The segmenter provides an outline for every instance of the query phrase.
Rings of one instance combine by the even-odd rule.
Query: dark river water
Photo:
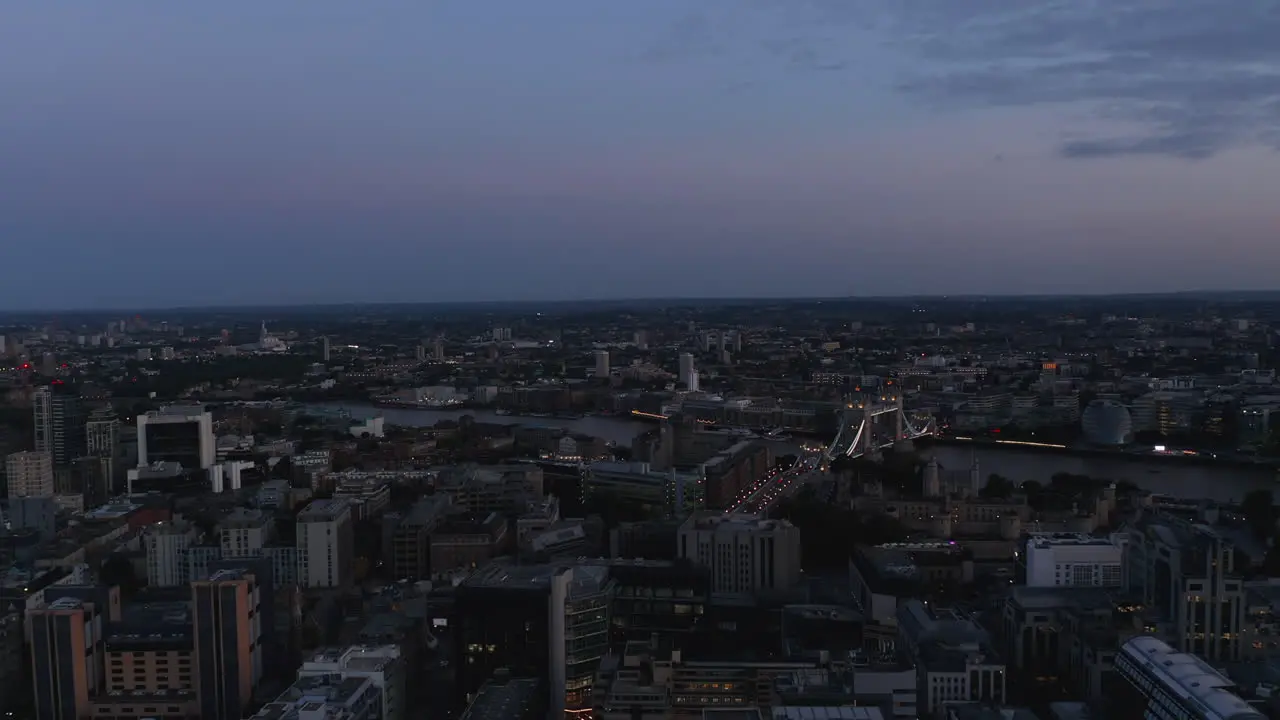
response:
[[[1204,498],[1221,502],[1241,501],[1249,492],[1259,489],[1275,490],[1276,470],[1269,468],[1210,464],[1202,462],[1183,462],[1176,459],[1145,459],[1128,457],[1041,452],[994,446],[935,445],[921,452],[935,456],[944,469],[954,471],[966,471],[976,457],[982,477],[995,473],[1018,483],[1030,480],[1046,483],[1057,473],[1068,473],[1131,483],[1150,492],[1188,499]]]
[[[1146,460],[1139,458],[1040,452],[996,445],[932,445],[921,453],[936,456],[944,471],[966,472],[976,457],[982,475],[999,474],[1017,483],[1032,480],[1047,484],[1056,473],[1068,473],[1128,482],[1154,493],[1189,499],[1205,498],[1221,502],[1239,501],[1253,489],[1274,490],[1278,483],[1276,471],[1270,468],[1207,464],[1200,462],[1180,462],[1175,459]],[[578,419],[539,418],[497,414],[478,410],[429,410],[385,408],[368,405],[342,405],[356,420],[382,414],[388,424],[407,426],[430,426],[441,420],[455,420],[468,413],[479,422],[565,428],[573,432],[598,437],[627,446],[635,436],[652,428],[653,424],[615,417],[595,416]],[[775,453],[795,452],[795,448],[778,442]],[[317,406],[317,409],[334,410],[339,406]]]
[[[633,438],[655,426],[651,423],[606,416],[593,416],[576,419],[562,419],[547,417],[530,417],[514,415],[499,415],[491,411],[479,410],[427,410],[379,407],[371,405],[350,404],[346,405],[327,405],[313,406],[319,409],[332,411],[339,408],[348,411],[353,419],[360,420],[382,414],[387,424],[417,427],[429,427],[443,420],[457,421],[462,415],[471,415],[477,422],[507,425],[518,424],[533,427],[549,427],[566,428],[572,432],[597,437],[623,445],[629,446]]]

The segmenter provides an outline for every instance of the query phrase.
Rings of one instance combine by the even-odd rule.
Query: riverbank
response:
[[[1049,455],[1061,455],[1084,458],[1098,458],[1111,461],[1141,463],[1162,463],[1270,470],[1274,472],[1280,469],[1280,462],[1268,459],[1253,459],[1236,456],[1199,453],[1190,451],[1158,453],[1105,448],[1097,448],[1019,441],[1013,441],[960,437],[926,437],[914,441],[918,448],[927,448],[931,446],[964,447],[979,447],[992,451],[1006,450]]]

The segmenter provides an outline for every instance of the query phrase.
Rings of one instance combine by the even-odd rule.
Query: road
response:
[[[823,455],[820,449],[805,451],[792,466],[784,471],[777,468],[773,469],[753,485],[741,492],[725,513],[753,513],[764,512],[782,499],[789,496],[807,482],[823,474]]]

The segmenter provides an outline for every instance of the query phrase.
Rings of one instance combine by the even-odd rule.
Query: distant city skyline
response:
[[[646,298],[1053,294],[1277,289],[1280,275],[1280,51],[1280,1],[1247,3],[1224,13],[1219,2],[992,0],[726,0],[409,2],[148,3],[127,0],[109,4],[18,3],[0,15],[0,240],[0,310]]]

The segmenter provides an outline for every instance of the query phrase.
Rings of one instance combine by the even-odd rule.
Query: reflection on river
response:
[[[1056,473],[1067,473],[1127,482],[1152,492],[1182,498],[1205,498],[1221,502],[1241,501],[1251,490],[1275,488],[1276,472],[1270,468],[1207,464],[1164,459],[1142,459],[1129,456],[1073,455],[1065,453],[1048,453],[988,445],[935,445],[921,451],[923,456],[934,455],[946,471],[967,473],[974,458],[978,460],[982,475],[999,474],[1017,483],[1032,480],[1047,484]],[[341,407],[358,420],[381,414],[388,424],[407,426],[430,426],[441,420],[455,420],[469,413],[477,422],[565,428],[569,431],[602,438],[627,447],[635,436],[653,428],[653,424],[615,417],[599,416],[570,419],[498,415],[491,411],[477,410],[448,411],[384,408],[369,405],[315,406],[330,413]],[[787,443],[777,443],[774,454],[798,451]]]
[[[1176,459],[1149,459],[1037,452],[1000,446],[962,445],[934,445],[921,453],[935,456],[943,468],[952,472],[967,471],[976,457],[982,475],[998,474],[1016,483],[1032,480],[1047,484],[1056,473],[1067,473],[1127,482],[1154,493],[1189,499],[1204,498],[1220,502],[1239,502],[1252,490],[1263,489],[1272,490],[1276,483],[1276,472],[1270,468],[1207,464],[1199,462],[1181,462]]]

